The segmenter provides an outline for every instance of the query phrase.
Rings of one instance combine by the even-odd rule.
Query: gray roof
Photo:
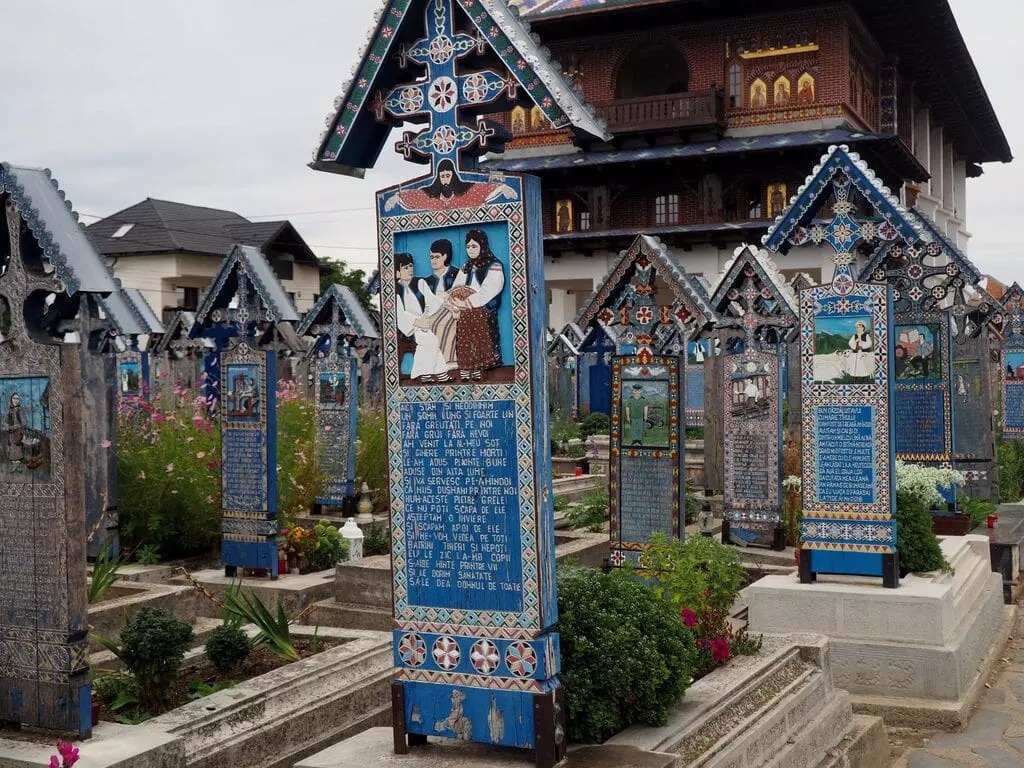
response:
[[[130,288],[126,288],[122,290],[141,322],[147,333],[154,334],[159,334],[164,332],[164,328],[160,319],[153,310],[143,294],[138,289]]]
[[[253,222],[231,211],[149,198],[90,225],[87,232],[99,251],[108,255],[172,252],[185,252],[221,256],[238,243],[266,249],[274,248],[291,252],[299,263],[318,264],[316,257],[287,220]],[[122,237],[112,237],[125,225],[133,225]]]
[[[355,294],[348,286],[333,283],[320,298],[311,310],[307,312],[297,330],[300,336],[311,335],[313,325],[326,325],[332,321],[332,305],[335,301],[340,307],[341,322],[351,327],[353,335],[366,338],[379,338],[377,327],[364,308]]]
[[[79,291],[93,293],[114,293],[117,288],[102,259],[92,245],[78,221],[78,216],[48,169],[23,168],[0,162],[0,192],[7,192],[17,204],[22,217],[38,242],[46,258],[55,269],[70,296]]]
[[[258,306],[267,313],[267,321],[272,323],[287,322],[298,322],[300,318],[295,308],[263,253],[256,247],[245,245],[235,245],[222,263],[219,271],[196,314],[196,325],[203,326],[208,325],[210,312],[218,308],[226,308],[235,295],[235,283],[229,280],[234,273],[236,266],[241,265],[255,290]]]
[[[120,336],[137,336],[147,333],[147,331],[135,313],[130,302],[125,295],[118,281],[118,289],[100,300],[101,305],[110,323]]]

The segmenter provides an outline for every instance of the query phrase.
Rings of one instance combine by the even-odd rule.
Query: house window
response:
[[[748,219],[758,219],[762,218],[762,198],[761,187],[756,185],[751,185],[748,191]]]
[[[733,108],[742,108],[742,86],[741,69],[739,63],[732,63],[728,69],[729,99],[729,105]]]
[[[289,261],[285,261],[272,261],[272,267],[279,280],[293,280],[293,263]]]
[[[656,225],[666,225],[678,223],[679,219],[679,195],[674,194],[658,196],[655,200],[655,221]]]
[[[128,224],[123,224],[110,236],[113,238],[122,238],[135,226],[132,222]]]
[[[198,309],[199,299],[199,293],[200,289],[197,287],[181,287],[182,294],[181,305],[183,309],[190,311],[194,311]]]
[[[592,222],[590,210],[579,210],[579,231],[589,231],[592,227]]]

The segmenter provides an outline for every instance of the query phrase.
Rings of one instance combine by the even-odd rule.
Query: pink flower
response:
[[[162,423],[167,421],[167,417],[160,413],[154,413],[154,421],[157,423]]]
[[[101,447],[105,449],[109,448],[112,446],[112,442],[109,440],[105,440],[101,442]]]
[[[199,459],[203,459],[206,455],[205,451],[200,451],[196,453],[196,458]]]
[[[59,758],[55,755],[50,757],[49,768],[61,768]]]
[[[693,628],[697,622],[697,613],[689,608],[683,608],[680,614],[680,617],[685,626]]]
[[[173,463],[169,463],[166,467],[166,472],[170,473],[174,471],[174,467]]]
[[[719,637],[711,640],[711,650],[714,661],[719,663],[730,659],[730,645],[728,640],[724,637]]]

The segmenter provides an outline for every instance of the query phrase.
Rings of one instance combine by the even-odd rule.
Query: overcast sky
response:
[[[230,209],[248,217],[289,218],[317,254],[369,269],[377,262],[372,203],[374,190],[423,172],[421,167],[403,163],[388,145],[376,167],[362,181],[306,168],[330,108],[366,37],[377,0],[177,0],[168,3],[151,0],[0,0],[0,18],[4,34],[0,66],[0,159],[17,164],[50,166],[80,213],[103,217],[148,197]],[[962,30],[1015,154],[1024,152],[1024,107],[1013,57],[1024,21],[1022,0],[951,0]],[[1024,190],[1024,158],[1014,163],[986,165],[983,178],[968,181],[968,227],[974,236],[967,251],[977,266],[1004,281],[1024,281],[1024,260],[1013,234],[1024,212],[1019,201]]]

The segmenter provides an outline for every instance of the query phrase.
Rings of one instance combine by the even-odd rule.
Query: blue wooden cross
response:
[[[856,207],[850,199],[851,179],[841,170],[832,180],[835,202],[832,207],[834,216],[830,222],[815,224],[809,227],[797,226],[788,239],[792,244],[798,246],[827,243],[835,252],[833,259],[835,266],[833,283],[849,285],[854,282],[852,267],[855,257],[854,249],[859,242],[880,239],[886,241],[896,240],[899,235],[898,231],[890,222],[863,221],[853,216]]]
[[[487,41],[479,32],[475,36],[454,30],[452,0],[432,0],[426,10],[426,37],[409,46],[400,46],[398,58],[400,66],[405,69],[412,63],[426,68],[425,79],[395,86],[390,91],[378,93],[374,105],[377,120],[426,122],[428,127],[418,132],[405,132],[395,148],[408,160],[424,164],[431,163],[436,171],[441,160],[448,158],[461,170],[460,158],[462,151],[475,145],[479,154],[484,151],[496,131],[479,118],[475,126],[463,125],[459,117],[459,109],[466,107],[477,107],[497,101],[504,93],[510,101],[516,98],[517,81],[488,70],[459,75],[456,70],[457,61],[473,53],[482,54],[487,50]]]

